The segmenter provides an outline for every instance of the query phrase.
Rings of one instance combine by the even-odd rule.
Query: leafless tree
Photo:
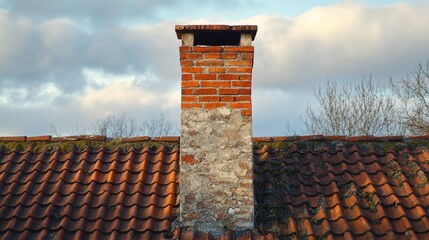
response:
[[[427,61],[425,65],[421,63],[416,67],[415,71],[407,75],[407,77],[397,81],[391,80],[392,89],[400,103],[398,109],[402,123],[410,134],[416,135],[429,134],[429,61]]]
[[[162,114],[155,118],[155,117],[148,121],[144,121],[141,127],[143,128],[145,134],[151,136],[161,136],[170,135],[175,132],[179,132],[174,129],[178,129],[170,120],[166,120],[163,114]]]
[[[96,123],[93,128],[94,128],[94,133],[115,138],[139,136],[141,133],[141,128],[134,119],[128,116],[124,113],[119,116],[111,115],[104,119],[100,119],[96,121]]]
[[[320,87],[314,93],[320,107],[319,109],[314,109],[309,106],[307,107],[306,118],[302,118],[308,133],[313,134],[340,135],[354,136],[365,135],[395,135],[401,133],[402,130],[397,121],[395,106],[395,100],[390,93],[379,85],[375,84],[370,77],[369,79],[364,79],[357,84],[344,84],[340,86],[335,82],[328,81],[324,87]]]
[[[94,134],[98,134],[107,136],[115,138],[119,138],[139,136],[147,135],[152,136],[163,136],[177,134],[178,131],[177,128],[172,121],[166,119],[162,113],[157,117],[152,117],[150,120],[146,120],[140,123],[139,123],[124,113],[120,116],[112,115],[104,119],[98,120],[94,126],[93,129]]]
[[[57,129],[53,123],[51,123],[50,126],[50,134],[53,136],[59,136],[58,130]]]
[[[82,128],[78,126],[69,134],[74,135],[102,135],[114,138],[122,138],[140,136],[152,136],[150,137],[165,136],[178,135],[179,129],[175,123],[165,118],[163,114],[141,122],[137,122],[134,118],[129,117],[125,112],[120,115],[111,115],[103,119],[99,119],[91,128]],[[51,134],[55,136],[61,136],[55,126],[51,123]]]
[[[298,135],[296,130],[292,128],[292,127],[289,120],[286,120],[285,123],[285,131],[286,129],[285,134],[288,136],[294,136]]]

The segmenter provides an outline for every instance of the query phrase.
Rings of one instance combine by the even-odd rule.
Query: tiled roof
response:
[[[429,239],[429,188],[427,181],[429,170],[429,137],[353,137],[316,135],[312,136],[254,138],[254,184],[256,203],[256,231],[227,231],[221,237],[188,229],[174,229],[178,214],[178,204],[179,137],[152,138],[142,137],[111,141],[102,136],[93,136],[54,138],[49,136],[31,137],[0,137],[0,239],[162,239],[166,237],[184,239],[349,239],[353,238],[370,239]]]
[[[20,139],[4,138],[0,145],[0,239],[162,239],[165,234],[169,234],[172,222],[176,219],[178,204],[178,185],[177,181],[179,149],[177,144],[178,138],[151,139],[145,138],[128,139],[124,142],[104,142],[104,137],[77,137],[58,139],[45,137]],[[24,140],[24,142],[9,142],[15,140]]]
[[[256,202],[256,228],[263,233],[274,233],[282,238],[303,239],[429,239],[429,187],[428,183],[429,167],[429,141],[405,140],[397,138],[376,138],[372,137],[352,138],[352,141],[325,140],[333,137],[314,136],[305,138],[313,140],[304,141],[282,138],[261,138],[255,139],[254,185]]]

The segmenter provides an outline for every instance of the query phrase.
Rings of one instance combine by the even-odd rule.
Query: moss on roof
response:
[[[65,152],[75,149],[80,152],[86,148],[94,149],[99,149],[103,147],[108,150],[113,150],[118,148],[124,151],[129,151],[131,148],[140,149],[147,147],[152,149],[156,149],[162,146],[172,148],[179,145],[179,142],[167,141],[149,140],[145,141],[125,142],[120,139],[115,139],[108,141],[88,140],[66,141],[60,141],[56,142],[48,141],[0,141],[0,152],[9,152],[14,150],[20,152],[29,150],[33,152],[41,152],[39,151],[52,152],[58,150]]]

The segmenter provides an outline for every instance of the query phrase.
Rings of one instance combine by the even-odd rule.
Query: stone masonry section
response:
[[[180,169],[180,217],[179,221],[182,227],[189,227],[196,230],[209,231],[215,234],[221,234],[225,227],[235,230],[253,229],[254,201],[252,181],[252,126],[251,85],[254,49],[251,45],[256,33],[257,27],[252,25],[240,26],[216,25],[187,25],[175,27],[178,38],[182,40],[180,51],[182,98],[180,149],[181,154]]]
[[[242,116],[238,109],[218,108],[213,110],[195,109],[182,110],[181,117],[186,118],[186,122],[182,121],[181,130],[180,194],[180,215],[183,226],[189,226],[201,230],[221,233],[224,227],[235,229],[248,229],[253,228],[253,205],[252,170],[251,118],[247,116]]]

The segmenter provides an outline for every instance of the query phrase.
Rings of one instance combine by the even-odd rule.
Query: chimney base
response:
[[[197,228],[202,231],[222,233],[225,227],[236,230],[253,229],[253,206],[254,208],[252,185],[252,146],[251,137],[252,129],[250,116],[242,116],[241,110],[224,108],[215,109],[183,109],[181,115],[181,119],[187,119],[181,123],[181,133],[180,144],[181,148],[180,185],[181,204],[180,209],[180,221],[182,226]]]

